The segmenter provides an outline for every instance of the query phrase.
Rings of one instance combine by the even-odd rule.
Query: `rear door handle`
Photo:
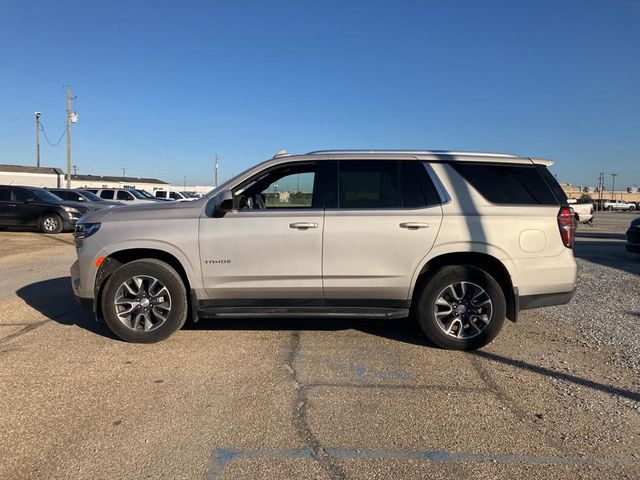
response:
[[[298,222],[296,223],[291,223],[289,226],[290,228],[295,229],[305,230],[311,228],[318,228],[318,224],[317,223],[305,222]]]
[[[404,222],[399,224],[400,227],[412,230],[423,228],[428,228],[429,224],[427,223],[411,222]]]

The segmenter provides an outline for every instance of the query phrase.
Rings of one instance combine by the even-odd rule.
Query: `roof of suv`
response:
[[[279,151],[273,158],[279,158],[291,156],[313,156],[363,158],[384,158],[401,156],[415,158],[420,160],[439,161],[447,162],[452,161],[479,162],[518,163],[531,163],[549,166],[553,164],[553,161],[548,160],[501,153],[473,152],[438,150],[378,150],[354,149],[352,150],[319,150],[300,155],[292,155],[283,150]]]

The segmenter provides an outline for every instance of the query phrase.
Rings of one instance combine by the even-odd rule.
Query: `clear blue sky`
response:
[[[292,152],[331,148],[420,148],[501,151],[554,159],[558,180],[594,185],[599,171],[620,173],[616,185],[640,184],[640,1],[505,1],[429,2],[375,1],[153,1],[65,2],[4,0],[0,17],[0,163],[35,164],[33,111],[42,111],[46,131],[53,142],[63,131],[65,100],[63,84],[70,84],[77,95],[79,122],[73,129],[73,161],[82,173],[117,174],[126,166],[130,176],[152,176],[178,183],[211,183],[212,155],[217,152],[221,159],[221,177],[228,177],[284,148]],[[64,139],[56,149],[45,145],[42,154],[44,165],[65,166]]]

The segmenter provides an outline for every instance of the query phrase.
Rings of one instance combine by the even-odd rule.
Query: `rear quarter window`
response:
[[[536,165],[506,164],[460,163],[455,162],[450,165],[484,197],[492,203],[500,204],[557,205],[561,203],[552,190],[552,188],[539,170]],[[551,174],[543,167],[554,182],[558,184]]]

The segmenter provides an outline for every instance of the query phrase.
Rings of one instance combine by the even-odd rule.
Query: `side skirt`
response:
[[[409,308],[383,308],[361,307],[289,307],[284,308],[264,307],[206,307],[199,310],[198,315],[201,318],[287,318],[295,317],[294,318],[345,317],[386,318],[390,319],[395,318],[406,318],[409,314]]]

